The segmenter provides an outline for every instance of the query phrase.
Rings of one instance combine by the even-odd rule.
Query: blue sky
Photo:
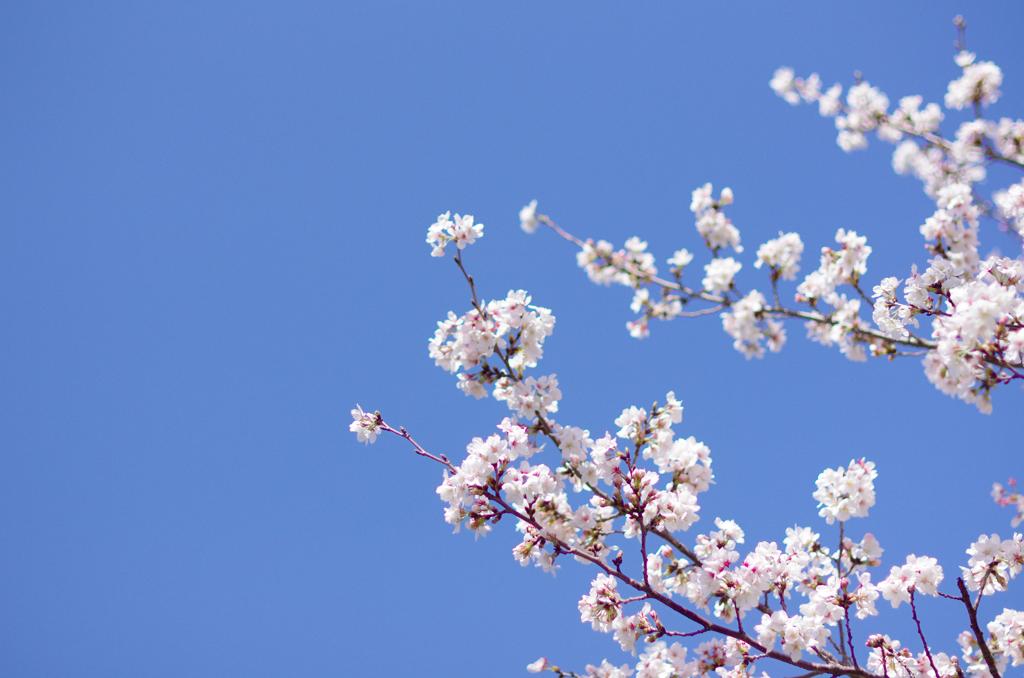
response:
[[[718,484],[704,497],[705,526],[715,514],[739,520],[750,540],[777,539],[795,522],[823,528],[810,495],[818,471],[864,454],[879,463],[878,503],[869,522],[890,563],[911,552],[939,556],[950,575],[979,531],[1009,533],[1009,516],[987,499],[991,482],[1020,472],[1020,389],[1004,389],[988,418],[932,389],[915,360],[854,364],[804,339],[795,325],[786,352],[750,363],[732,351],[717,319],[659,324],[645,343],[626,336],[628,290],[593,288],[575,266],[571,247],[547,234],[527,237],[518,230],[516,212],[530,197],[576,233],[618,241],[640,233],[663,258],[679,246],[698,246],[688,208],[690,189],[706,181],[735,188],[733,217],[751,246],[783,229],[800,231],[812,254],[842,225],[871,237],[870,282],[924,260],[917,227],[932,209],[914,180],[891,174],[887,145],[849,156],[838,151],[830,122],[776,99],[766,84],[779,64],[848,83],[857,68],[894,98],[911,92],[939,101],[951,76],[954,3],[514,3],[55,3],[10,3],[0,11],[0,136],[0,306],[4,311],[0,360],[0,540],[0,674],[7,676],[515,676],[539,654],[575,667],[619,652],[611,641],[579,623],[576,605],[590,574],[568,562],[556,578],[514,563],[507,529],[477,543],[467,534],[451,535],[433,491],[441,474],[394,441],[363,449],[346,430],[351,404],[379,407],[432,448],[458,458],[470,437],[491,432],[504,406],[469,400],[425,356],[434,320],[467,304],[463,284],[450,262],[429,258],[424,229],[441,210],[469,211],[486,224],[486,237],[466,254],[485,297],[524,287],[559,316],[542,368],[558,373],[565,396],[560,420],[603,432],[625,405],[648,403],[674,388],[687,406],[683,431],[711,445]],[[1019,117],[1024,99],[1020,4],[968,7],[969,46],[1005,68],[1005,95],[993,113]],[[924,604],[925,626],[936,643],[948,645],[962,625],[943,600]],[[888,629],[916,649],[906,608],[884,618]],[[987,609],[1024,604],[1012,591]],[[987,246],[1010,245],[989,231]]]

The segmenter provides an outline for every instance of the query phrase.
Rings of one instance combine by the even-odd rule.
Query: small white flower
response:
[[[380,427],[379,412],[370,413],[364,412],[360,406],[356,405],[351,411],[351,415],[353,420],[349,427],[350,431],[356,434],[358,441],[365,444],[371,444],[375,442],[379,432]]]
[[[537,215],[537,200],[531,200],[527,205],[520,209],[519,214],[521,229],[527,233],[533,233],[537,230],[539,223]]]

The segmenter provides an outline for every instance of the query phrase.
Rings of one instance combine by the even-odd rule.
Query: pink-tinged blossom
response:
[[[705,265],[705,276],[702,281],[703,289],[714,292],[723,292],[727,291],[732,287],[734,277],[743,266],[731,257],[725,258],[715,258]]]
[[[645,603],[640,611],[631,615],[621,614],[612,624],[612,632],[614,640],[618,642],[622,651],[637,654],[637,643],[645,639],[651,634],[656,632],[656,628],[652,622],[651,616],[653,609],[649,603]]]
[[[596,631],[609,632],[613,629],[612,623],[621,616],[620,607],[621,599],[617,590],[617,581],[612,577],[605,574],[599,574],[593,579],[589,592],[580,598],[578,605],[582,622],[589,622]]]
[[[816,480],[816,490],[812,495],[819,503],[819,515],[824,518],[829,525],[837,521],[844,522],[853,517],[867,517],[869,509],[875,504],[874,479],[878,476],[874,463],[863,459],[852,460],[846,468],[841,467],[823,470]]]
[[[729,310],[721,314],[723,328],[728,335],[733,338],[733,347],[749,359],[763,357],[765,346],[777,353],[785,344],[786,336],[783,325],[778,321],[766,317],[761,313],[768,305],[762,292],[754,290],[732,305]]]
[[[988,623],[987,629],[992,638],[993,649],[1008,660],[1013,667],[1024,665],[1024,612],[1004,608],[1002,612],[992,621]]]
[[[539,673],[548,669],[548,662],[545,657],[541,657],[527,665],[526,670],[530,673]]]
[[[497,380],[494,385],[493,394],[495,399],[506,403],[510,410],[523,417],[528,418],[533,416],[537,413],[546,414],[557,412],[562,395],[558,385],[557,375],[552,374],[539,377],[530,376],[520,380],[513,380],[503,377]]]
[[[1024,565],[1024,537],[1019,533],[1015,533],[1011,539],[1002,540],[997,534],[981,535],[966,551],[969,558],[967,567],[961,567],[962,576],[968,588],[973,591],[979,590],[986,595],[1007,590],[1010,580],[1019,575]]]
[[[722,190],[717,201],[713,197],[713,185],[707,183],[693,191],[690,209],[696,217],[696,228],[708,247],[715,251],[725,247],[730,247],[738,252],[742,251],[739,231],[725,214],[722,208],[732,203],[734,198],[732,190],[727,187]]]
[[[591,468],[595,478],[610,485],[619,466],[621,453],[617,448],[616,440],[607,432],[603,437],[596,440],[591,448],[590,453]]]
[[[881,594],[894,608],[903,603],[910,603],[911,591],[930,596],[938,596],[938,586],[944,578],[943,570],[934,557],[908,555],[904,565],[891,567],[888,577],[878,583],[878,590]]]
[[[657,641],[647,646],[636,664],[636,678],[667,678],[695,676],[700,675],[698,660],[689,658],[686,648],[677,643],[668,644],[663,641]]]
[[[821,250],[821,265],[819,270],[823,271],[833,286],[856,283],[867,271],[867,261],[872,251],[871,247],[867,245],[867,238],[854,231],[848,231],[841,228],[836,231],[835,240],[840,247],[836,249],[826,247]]]
[[[614,283],[634,287],[656,275],[657,271],[654,255],[647,251],[647,242],[635,237],[627,239],[623,249],[617,251],[608,241],[585,241],[577,255],[577,264],[584,269],[590,279],[597,284],[608,285]]]
[[[379,413],[368,413],[363,411],[361,407],[358,405],[351,411],[352,421],[349,427],[350,432],[355,433],[359,442],[365,444],[371,444],[375,442],[379,434],[380,426]]]
[[[828,636],[828,630],[818,619],[799,615],[790,616],[787,612],[780,610],[769,615],[763,613],[761,623],[755,627],[758,641],[770,649],[779,643],[786,654],[793,660],[799,659],[804,652],[824,647]]]
[[[531,297],[523,290],[509,291],[504,299],[492,301],[461,316],[449,312],[445,319],[437,323],[437,329],[428,344],[428,353],[438,367],[457,375],[459,388],[468,395],[481,397],[486,393],[486,385],[495,384],[495,397],[508,401],[513,410],[522,411],[521,404],[531,398],[539,398],[546,410],[560,398],[554,378],[536,380],[523,389],[500,381],[505,360],[513,370],[535,367],[543,355],[543,342],[553,331],[555,320],[549,309],[531,304]],[[537,384],[546,392],[539,395],[532,386]]]
[[[799,270],[799,265],[804,246],[798,233],[780,233],[779,237],[768,241],[761,245],[757,252],[757,260],[754,265],[758,269],[767,265],[775,277],[785,280],[793,280]]]
[[[845,103],[838,101],[838,86],[824,93],[817,73],[802,79],[787,67],[777,70],[769,86],[790,104],[818,102],[823,115],[837,115],[838,142],[846,151],[864,147],[867,141],[866,133],[874,129],[883,140],[897,144],[891,163],[897,173],[914,175],[923,182],[925,193],[936,201],[936,211],[919,227],[932,258],[922,274],[914,267],[906,278],[905,303],[897,298],[892,288],[874,296],[873,317],[879,331],[873,332],[858,318],[863,292],[857,288],[861,301],[839,291],[841,285],[856,287],[867,266],[845,267],[825,258],[820,268],[808,275],[798,289],[797,300],[820,310],[824,320],[807,321],[809,337],[826,345],[837,345],[846,356],[859,360],[871,355],[892,356],[903,354],[900,343],[925,350],[924,368],[927,378],[941,391],[975,405],[983,412],[990,412],[992,388],[1019,379],[1024,367],[1024,326],[1014,311],[1023,291],[1019,289],[997,301],[1005,309],[1001,325],[982,337],[970,331],[961,336],[958,300],[966,297],[969,308],[977,295],[987,304],[998,291],[980,286],[978,221],[984,215],[1000,220],[1002,229],[1024,233],[1024,181],[993,192],[991,202],[978,198],[978,184],[988,177],[988,166],[998,163],[1024,166],[1024,120],[1005,118],[994,120],[981,117],[981,108],[999,99],[1003,73],[994,63],[977,60],[974,54],[963,50],[955,57],[962,74],[949,85],[944,104],[952,110],[972,108],[976,116],[957,125],[953,137],[942,136],[943,109],[918,95],[900,97],[897,108],[889,112],[888,97],[864,81],[849,89]],[[915,332],[925,318],[932,322],[932,337]],[[822,309],[822,301],[836,310]]]
[[[878,587],[871,582],[871,573],[867,572],[861,572],[856,575],[858,586],[850,595],[850,596],[856,607],[856,617],[862,620],[868,617],[877,615],[876,601],[880,594]]]
[[[894,277],[886,277],[878,285],[874,286],[872,296],[875,300],[873,308],[872,318],[876,325],[882,333],[895,339],[904,339],[909,336],[908,325],[917,326],[918,322],[913,307],[899,302],[896,294],[901,280]]]
[[[633,669],[626,664],[616,666],[610,663],[607,659],[603,659],[600,665],[596,665],[588,664],[585,669],[587,678],[630,678],[633,674]]]
[[[917,134],[922,134],[936,132],[944,116],[940,107],[935,103],[929,103],[922,108],[923,98],[919,95],[903,96],[899,101],[899,107],[891,114],[891,121],[894,128]]]
[[[963,51],[958,54],[956,59],[957,63],[963,70],[961,77],[950,82],[945,97],[946,108],[961,109],[969,107],[976,103],[983,106],[996,102],[1001,94],[999,90],[1003,79],[1001,68],[989,61],[976,61],[974,53]]]
[[[1019,233],[1024,234],[1024,180],[1012,185],[1005,190],[994,194],[993,199],[1001,216],[1007,224]]]
[[[887,635],[879,634],[872,634],[867,639],[865,643],[869,649],[867,668],[875,675],[892,676],[896,678],[934,678],[934,673],[929,670],[923,673],[916,669],[917,662],[913,654],[907,649],[903,647],[901,641],[892,639]]]
[[[877,539],[872,533],[866,533],[858,543],[848,536],[844,538],[842,555],[844,567],[851,569],[855,566],[863,566],[874,567],[881,564],[881,558],[884,551]]]
[[[639,442],[643,440],[647,429],[647,412],[642,408],[631,406],[622,411],[619,417],[615,419],[615,425],[619,427],[617,436],[624,439]]]
[[[945,653],[933,651],[929,654],[922,652],[914,654],[899,641],[882,634],[874,634],[868,637],[866,644],[870,650],[867,668],[877,675],[890,676],[894,678],[959,678],[964,675],[959,662]],[[986,672],[971,670],[968,675],[986,675]]]
[[[426,241],[432,247],[431,256],[438,257],[443,256],[446,246],[450,243],[454,243],[459,251],[474,243],[477,239],[483,236],[484,224],[474,223],[474,215],[464,215],[456,214],[452,216],[451,212],[444,212],[438,216],[437,220],[429,226]]]
[[[888,97],[882,92],[865,81],[850,87],[847,93],[845,114],[837,116],[835,123],[838,131],[837,144],[845,151],[859,150],[867,146],[866,133],[878,128],[885,118],[889,102]]]
[[[1012,506],[1015,510],[1015,514],[1011,521],[1011,526],[1016,527],[1024,521],[1024,494],[1016,490],[1017,484],[1016,479],[1010,478],[1006,487],[1000,483],[994,483],[992,489],[992,499],[1000,506]]]

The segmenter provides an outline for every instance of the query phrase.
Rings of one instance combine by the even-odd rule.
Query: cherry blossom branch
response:
[[[429,459],[446,467],[449,472],[454,474],[457,470],[455,467],[445,455],[435,455],[427,451],[416,441],[411,436],[403,426],[396,429],[387,424],[383,419],[379,411],[376,416],[379,429],[393,434],[407,441],[412,447],[415,454]]]
[[[957,583],[961,596],[961,600],[967,612],[971,628],[973,634],[988,668],[993,678],[1000,678],[1001,675],[994,657],[985,640],[985,636],[980,627],[977,616],[977,605],[972,605],[969,592],[964,582],[963,578],[958,578]]]
[[[912,618],[915,623],[918,635],[921,641],[930,666],[936,678],[942,678],[936,666],[928,643],[924,635],[920,620],[917,613],[916,602],[916,592],[913,586],[910,589],[910,605],[912,613]]]
[[[834,317],[811,311],[803,311],[782,306],[776,294],[776,305],[764,307],[758,312],[758,316],[797,319],[830,327],[843,326],[846,332],[868,343],[875,342],[890,347],[887,353],[892,356],[913,355],[897,351],[892,347],[903,346],[931,351],[937,349],[938,343],[913,334],[907,329],[905,338],[894,337],[879,331],[861,326],[848,326]],[[683,311],[676,314],[680,317],[697,317],[713,314],[730,307],[734,301],[728,297],[692,289],[678,281],[672,281],[650,274],[637,282],[653,284],[665,293],[677,292],[683,294],[685,299],[697,299],[715,304],[714,306],[696,311]],[[1024,361],[1019,365],[1011,363],[1000,356],[985,352],[982,356],[984,362],[1009,370],[1011,374],[997,379],[1004,383],[1024,376],[1015,370],[1024,368]],[[587,243],[569,232],[546,214],[537,214],[536,219],[564,239],[583,249]],[[860,297],[870,304],[871,300],[856,282],[852,285]],[[607,258],[604,263],[624,273],[629,273]],[[931,315],[936,311],[917,309],[921,313]]]
[[[722,305],[727,305],[731,302],[727,297],[715,295],[711,293],[692,289],[679,282],[675,282],[653,275],[646,278],[650,282],[666,290],[681,292],[692,298],[696,298]],[[580,249],[584,249],[587,243],[558,225],[550,216],[543,214],[537,214],[535,218],[564,239],[574,244]]]
[[[904,339],[891,337],[875,330],[865,328],[851,327],[847,330],[853,334],[863,337],[880,341],[886,343],[930,350],[934,350],[937,346],[935,342],[911,335]],[[764,314],[804,320],[825,325],[834,326],[841,324],[829,317],[824,315],[785,308],[767,308],[763,310]]]
[[[474,278],[466,269],[462,255],[462,250],[457,249],[454,256],[454,261],[470,288],[473,306],[482,317],[486,317],[486,311],[481,306],[479,301]],[[651,531],[675,548],[694,564],[700,565],[700,561],[694,552],[672,536],[669,531],[658,528]],[[562,445],[550,423],[538,409],[534,411],[535,420],[532,426],[541,432],[561,451]],[[505,365],[508,371],[505,375],[511,382],[523,382],[523,374],[512,369],[506,353],[497,348],[495,350]],[[614,500],[599,489],[588,483],[584,485],[593,493],[610,504],[615,504]],[[568,462],[564,467],[570,475],[576,475],[582,482],[582,478],[578,473]],[[644,553],[644,561],[646,569],[646,553]],[[569,238],[573,237],[563,231]]]
[[[487,488],[480,488],[483,496],[496,503],[502,508],[504,513],[515,517],[534,528],[555,546],[557,552],[564,553],[586,561],[599,568],[606,574],[629,586],[649,599],[653,599],[698,625],[701,632],[711,632],[730,637],[740,641],[761,652],[766,656],[796,667],[837,676],[845,675],[863,678],[877,678],[876,675],[854,666],[845,666],[834,662],[829,664],[819,664],[800,659],[794,659],[782,652],[769,650],[755,639],[740,631],[718,624],[707,619],[651,588],[648,584],[641,582],[610,566],[590,554],[575,548],[546,533],[544,527],[532,517],[519,511],[505,501],[499,493]]]
[[[886,114],[878,114],[877,119],[879,126],[889,126],[907,136],[923,141],[928,145],[941,149],[945,154],[950,155],[953,151],[953,142],[935,133],[917,131],[905,121],[898,121]],[[991,161],[1004,163],[1024,170],[1024,163],[1001,154],[986,144],[985,149],[985,158]],[[849,107],[841,105],[841,110],[844,114],[849,112]],[[980,118],[980,109],[977,109],[976,118]]]
[[[986,157],[991,160],[999,162],[1024,170],[1024,162],[1019,161],[999,154],[990,148],[986,148]]]
[[[684,317],[695,317],[712,314],[729,307],[733,301],[727,297],[716,295],[703,291],[697,291],[678,282],[671,281],[655,276],[648,276],[644,281],[655,285],[666,291],[680,292],[689,297],[714,303],[717,306],[680,315]],[[860,336],[888,343],[931,350],[937,347],[935,343],[913,335],[905,339],[894,338],[874,330],[853,327],[849,331]],[[803,320],[831,326],[838,325],[837,321],[821,314],[792,309],[778,305],[764,308],[759,312],[766,316],[785,317]],[[538,220],[564,239],[575,244],[582,249],[586,243],[557,224],[549,215],[537,214]],[[615,266],[614,262],[606,261],[608,265]]]
[[[529,525],[554,546],[556,553],[564,553],[588,562],[602,570],[606,574],[636,590],[645,599],[653,599],[699,626],[693,635],[710,632],[733,638],[761,652],[765,656],[806,670],[837,675],[846,675],[864,678],[872,678],[873,674],[862,670],[856,666],[843,666],[824,652],[824,657],[829,657],[829,664],[820,664],[801,659],[795,659],[784,653],[767,648],[742,630],[735,630],[709,620],[653,589],[648,581],[641,582],[624,573],[617,567],[613,568],[595,556],[572,546],[548,533],[543,526],[528,512],[519,511],[501,496],[500,485],[495,482],[493,486],[476,487],[476,491],[483,497],[497,505],[501,510],[481,517],[486,519],[499,518],[503,515],[510,515]],[[454,475],[458,472],[445,455],[434,454],[428,451],[412,437],[404,427],[395,428],[386,422],[378,411],[377,413],[364,415],[367,426],[396,435],[409,443],[414,453],[442,465]],[[664,635],[674,635],[677,633],[666,631]]]
[[[865,517],[874,502],[875,464],[864,459],[823,471],[815,482],[819,516],[839,527],[839,548],[832,553],[810,527],[788,528],[782,547],[764,540],[741,558],[744,531],[733,521],[715,517],[716,529],[697,535],[691,549],[672,533],[685,533],[701,517],[698,497],[714,483],[710,449],[694,437],[678,437],[672,426],[682,421],[683,406],[670,391],[664,406],[626,407],[603,437],[554,420],[562,397],[555,374],[526,376],[542,357],[544,339],[552,333],[556,318],[521,289],[487,302],[481,299],[461,251],[484,234],[472,216],[445,212],[427,229],[433,257],[454,244],[454,261],[469,288],[472,310],[442,319],[429,343],[430,356],[471,397],[492,396],[511,410],[490,436],[473,438],[461,465],[425,449],[402,427],[391,427],[378,413],[355,408],[350,428],[361,442],[371,443],[383,431],[404,439],[416,454],[442,465],[447,473],[438,489],[447,523],[484,535],[504,517],[514,518],[523,540],[512,550],[517,561],[552,571],[568,557],[597,569],[588,594],[579,599],[580,618],[635,653],[641,638],[648,642],[636,670],[659,664],[685,674],[686,648],[658,640],[712,635],[690,667],[720,667],[745,672],[762,659],[772,659],[812,674],[875,678],[932,671],[936,678],[960,671],[957,660],[928,646],[916,605],[917,593],[959,600],[969,615],[974,642],[965,633],[963,654],[971,672],[985,671],[997,678],[1000,662],[1024,663],[1024,612],[1006,609],[986,625],[991,637],[987,644],[977,613],[983,596],[1005,589],[1024,563],[1024,536],[1006,540],[983,534],[970,548],[964,577],[978,594],[974,602],[963,579],[959,579],[960,598],[939,593],[943,572],[935,558],[911,555],[879,582],[864,570],[881,564],[882,546],[868,533],[859,542],[846,538],[846,519]],[[976,240],[979,215],[988,212],[1024,224],[1024,181],[986,207],[973,185],[992,154],[1023,154],[1024,121],[1003,121],[997,136],[981,117],[982,99],[994,100],[1001,77],[993,65],[961,54],[962,81],[979,80],[975,91],[961,82],[949,86],[960,102],[972,102],[976,117],[954,141],[939,136],[934,104],[920,111],[920,97],[905,98],[890,117],[885,94],[859,81],[842,112],[840,145],[866,143],[863,132],[875,129],[889,141],[898,127],[918,141],[904,141],[901,150],[926,156],[941,175],[925,188],[937,201],[937,210],[920,229],[932,258],[925,273],[912,272],[897,300],[898,279],[884,278],[869,295],[861,285],[871,250],[865,237],[839,228],[836,247],[821,247],[820,266],[798,285],[794,308],[783,304],[778,281],[795,279],[804,245],[797,233],[782,234],[759,247],[755,267],[768,267],[772,302],[760,290],[741,291],[733,280],[743,264],[721,253],[725,247],[741,252],[739,231],[721,209],[734,201],[728,187],[715,200],[710,183],[694,191],[691,206],[698,231],[713,257],[698,288],[683,283],[683,272],[694,256],[681,249],[669,260],[670,276],[660,277],[646,242],[631,237],[620,251],[604,241],[583,241],[528,204],[519,214],[523,229],[532,232],[541,223],[581,250],[576,259],[595,283],[620,283],[634,289],[632,335],[647,336],[649,320],[719,314],[736,348],[750,358],[783,347],[786,320],[803,320],[811,339],[840,348],[850,359],[924,351],[927,375],[941,389],[982,406],[994,385],[1024,378],[1024,305],[1018,287],[1024,276],[1024,264],[999,257],[980,258]],[[881,595],[895,607],[908,602],[924,652],[915,654],[884,634],[867,636],[868,657],[862,669],[855,651],[851,607],[859,619],[878,614],[874,603]],[[531,462],[547,440],[560,455],[557,464]],[[684,621],[682,630],[665,629],[658,612],[673,612]],[[822,97],[817,84],[795,81],[802,98]],[[540,659],[529,668],[576,677]],[[914,333],[921,318],[931,323],[931,338]],[[771,83],[789,100],[785,72]],[[635,539],[626,569],[621,539]],[[864,303],[873,310],[871,327],[860,317]],[[590,498],[577,505],[567,488]],[[756,627],[744,616],[761,611]]]
[[[850,606],[851,605],[847,604],[844,607],[844,615],[846,622],[846,626],[847,640],[851,658],[855,667],[859,668],[859,664],[857,659],[853,641],[852,628],[849,612]],[[844,595],[845,593],[845,587],[844,589]]]
[[[689,632],[678,632],[666,630],[661,634],[670,637],[685,638],[696,637],[707,633],[712,630],[708,628],[703,628]]]
[[[505,301],[481,302],[460,254],[455,262],[470,286],[475,308],[460,319],[450,314],[431,341],[431,354],[448,372],[477,366],[498,350],[509,369],[493,393],[500,400],[511,398],[509,384],[516,384],[529,407],[509,402],[510,409],[533,423],[528,427],[508,417],[498,427],[506,437],[475,438],[467,448],[468,457],[456,466],[445,455],[430,453],[403,428],[389,425],[378,412],[368,413],[356,406],[350,428],[361,442],[373,442],[381,431],[405,439],[414,453],[444,466],[448,474],[437,492],[448,505],[444,519],[482,534],[506,515],[517,519],[524,536],[514,555],[523,565],[531,560],[549,570],[563,554],[597,567],[601,572],[580,604],[581,618],[603,631],[613,628],[624,649],[639,640],[716,634],[739,650],[744,667],[767,657],[807,671],[864,678],[876,675],[860,667],[854,649],[849,608],[856,603],[859,614],[876,614],[873,601],[880,593],[897,606],[908,590],[905,581],[921,578],[923,592],[933,595],[943,573],[933,558],[911,556],[876,587],[865,577],[851,594],[847,578],[860,564],[876,565],[877,542],[846,543],[845,519],[864,516],[874,501],[874,464],[863,459],[822,473],[816,482],[820,513],[830,523],[839,522],[839,545],[833,557],[806,527],[787,535],[785,552],[764,541],[741,563],[733,548],[744,540],[742,530],[733,521],[714,520],[720,531],[698,536],[696,549],[688,549],[664,526],[671,524],[685,531],[697,518],[696,496],[710,485],[710,450],[693,438],[675,440],[671,425],[682,420],[682,405],[670,392],[663,407],[655,402],[649,410],[628,407],[616,421],[618,437],[631,442],[624,449],[608,434],[596,444],[582,428],[555,424],[544,412],[558,409],[536,398],[539,381],[524,375],[519,350],[540,356],[540,344],[519,345],[525,335],[541,331],[534,323],[543,323],[549,333],[554,321],[547,309],[531,306],[525,292],[511,293]],[[972,556],[971,570],[983,593],[991,573],[1024,561],[1024,542],[1019,535],[995,552],[998,541],[979,540],[967,553],[1000,555],[996,558]],[[623,571],[621,548],[608,563],[609,545],[602,540],[613,533],[639,539],[640,578]],[[672,611],[697,627],[689,631],[666,630],[647,602],[640,613],[626,617],[621,607],[645,600]],[[882,656],[884,674],[889,659],[906,669],[911,658],[877,634],[869,638],[870,668]],[[814,612],[791,616],[785,610],[785,592],[792,582],[803,582]],[[541,449],[538,437],[548,438],[562,454],[562,465],[555,474],[545,465],[532,466],[526,459]],[[572,478],[577,492],[586,487],[598,500],[575,511],[568,502],[560,476]],[[1021,613],[1007,610],[989,625],[997,641],[1005,644]],[[730,624],[720,623],[673,597],[671,591],[681,591],[697,607],[716,599],[714,614]],[[649,534],[657,534],[692,562],[684,565],[667,546],[649,552]],[[658,488],[658,474],[642,467],[640,459],[651,459],[661,473],[672,475],[671,483]],[[756,609],[764,614],[752,637],[744,625],[744,615]],[[440,343],[465,321],[467,334],[457,334],[462,345]],[[614,589],[617,581],[638,595],[622,599]],[[767,602],[771,590],[778,594],[781,610],[774,612]],[[702,578],[713,586],[705,591],[687,591]],[[976,615],[978,604],[964,594],[963,602]],[[626,518],[621,530],[611,521]],[[837,627],[838,637],[832,638],[828,626]],[[738,599],[746,587],[752,598]],[[603,491],[598,482],[607,483],[613,490]],[[771,649],[781,637],[782,650]],[[826,583],[821,566],[831,573]],[[838,655],[826,650],[831,642]]]
[[[474,278],[467,271],[463,263],[462,254],[462,249],[456,249],[453,259],[456,265],[464,277],[469,287],[471,294],[471,302],[473,306],[482,316],[486,317],[486,313],[481,307],[477,292]]]
[[[764,656],[786,661],[787,654],[771,651],[748,635],[743,627],[741,610],[733,602],[737,623],[736,631],[714,623],[653,589],[648,568],[647,535],[649,528],[643,518],[645,503],[639,503],[633,509],[640,525],[640,547],[644,581],[639,582],[623,572],[620,567],[620,560],[616,559],[614,569],[593,554],[574,547],[547,533],[542,524],[535,519],[529,506],[525,510],[517,510],[501,496],[500,474],[487,486],[478,487],[477,491],[501,509],[496,511],[476,513],[476,518],[487,520],[499,518],[504,515],[514,516],[533,528],[555,548],[555,554],[569,554],[599,567],[602,571],[638,591],[640,595],[620,602],[620,604],[650,599],[662,604],[700,626],[692,635],[714,632],[733,638],[765,652]],[[790,659],[792,665],[817,671],[827,671],[836,675],[871,675],[861,670],[854,656],[852,668],[823,650],[812,648],[827,664],[816,664],[812,662],[795,663]],[[560,450],[562,444],[550,423],[540,411],[534,411],[536,420],[531,429],[548,437]],[[621,516],[631,512],[629,507],[619,503],[618,497],[611,497],[588,483],[588,488],[616,507]],[[437,461],[447,462],[427,452],[402,429],[397,431],[389,426],[383,429],[397,433],[411,442],[417,453]],[[846,607],[847,635],[843,638],[843,624],[839,626],[842,645],[836,647],[847,662],[845,642],[849,642],[852,654],[852,634],[849,629],[848,603]],[[840,520],[840,544],[837,567],[841,567],[844,548],[843,524]],[[636,459],[627,454],[624,458],[631,470],[639,457],[639,433],[635,453]],[[459,256],[459,267],[469,282],[472,278],[467,274]],[[565,467],[570,474],[580,475],[568,462]],[[650,435],[651,431],[645,424],[642,436]],[[513,373],[512,379],[521,379],[522,375]],[[766,607],[758,607],[767,613],[772,612]],[[679,544],[681,553],[688,551]],[[683,632],[670,632],[673,636]]]

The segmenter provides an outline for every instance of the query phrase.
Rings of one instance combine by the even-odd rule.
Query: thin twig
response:
[[[936,678],[942,678],[939,673],[932,656],[929,645],[924,635],[921,623],[918,616],[916,608],[916,594],[915,590],[912,586],[910,589],[910,605],[912,612],[912,617],[915,623],[919,637],[923,645],[925,654],[934,673]]]

